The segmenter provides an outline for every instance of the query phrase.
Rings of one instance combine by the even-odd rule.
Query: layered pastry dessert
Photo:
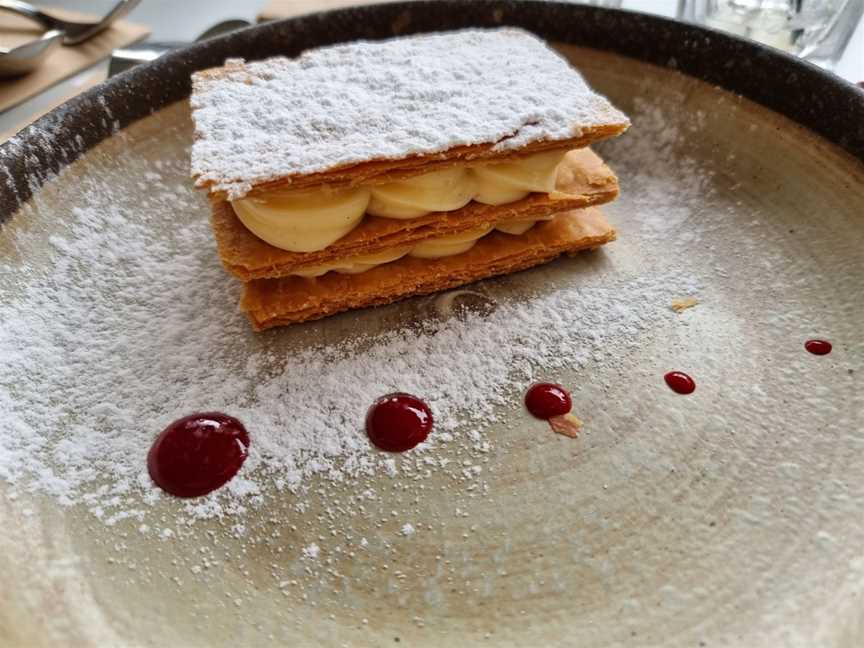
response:
[[[226,270],[245,283],[241,306],[258,330],[441,290],[528,267],[609,242],[616,234],[596,207],[617,197],[617,178],[588,145],[623,132],[630,122],[604,98],[594,93],[568,63],[533,35],[514,29],[461,31],[399,38],[380,42],[358,42],[309,51],[294,60],[280,57],[249,63],[238,60],[193,75],[192,117],[196,126],[191,169],[197,185],[208,190],[218,251]]]

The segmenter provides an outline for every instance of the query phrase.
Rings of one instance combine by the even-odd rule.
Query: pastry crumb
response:
[[[577,438],[579,432],[583,426],[583,422],[574,415],[569,413],[559,416],[555,416],[548,419],[550,425],[553,431],[559,434],[572,438]]]
[[[687,309],[691,308],[700,303],[696,298],[691,296],[672,300],[671,307],[676,313],[680,313]]]

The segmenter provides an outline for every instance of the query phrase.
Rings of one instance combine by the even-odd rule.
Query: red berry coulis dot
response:
[[[525,397],[525,404],[530,413],[537,418],[545,420],[569,413],[572,407],[572,402],[569,392],[559,385],[551,383],[536,383],[527,390]]]
[[[403,452],[413,448],[426,439],[433,426],[432,412],[427,404],[415,396],[403,393],[394,393],[379,398],[370,408],[366,417],[366,432],[371,442],[380,449],[391,452]]]
[[[215,411],[189,415],[173,422],[160,434],[149,451],[147,463],[150,475],[155,483],[170,494],[180,497],[195,497],[204,495],[222,486],[234,477],[246,459],[250,442],[248,434],[241,422],[230,416]]]
[[[805,349],[812,354],[817,355],[828,355],[832,350],[832,345],[829,341],[818,339],[812,339],[805,342]]]
[[[676,371],[665,374],[664,379],[667,385],[674,391],[679,394],[690,394],[694,392],[696,388],[696,383],[690,376],[685,373]]]

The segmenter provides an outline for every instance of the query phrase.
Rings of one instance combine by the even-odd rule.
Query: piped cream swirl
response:
[[[567,151],[556,150],[540,153],[520,159],[474,167],[454,167],[391,183],[350,189],[334,190],[324,186],[301,190],[281,189],[232,202],[236,214],[252,233],[275,247],[294,252],[309,252],[322,250],[349,233],[362,221],[364,213],[387,218],[404,219],[418,218],[434,211],[451,211],[462,208],[472,200],[491,205],[500,205],[522,199],[532,192],[551,192],[555,186],[557,167]],[[501,231],[515,234],[516,225],[502,224]]]
[[[423,216],[434,211],[453,211],[461,208],[468,204],[476,194],[477,182],[468,168],[451,168],[441,171],[433,172],[404,180],[370,187],[372,197],[367,210],[370,215],[398,219],[410,219]]]
[[[435,259],[464,253],[473,247],[477,241],[492,230],[492,226],[483,226],[454,235],[421,241],[408,254],[413,257],[428,259]]]
[[[360,255],[331,263],[308,267],[295,270],[293,274],[308,278],[320,276],[330,271],[346,274],[359,274],[379,265],[391,262],[403,257],[411,251],[411,245],[398,248],[375,254]]]
[[[477,189],[473,200],[490,205],[502,205],[522,199],[532,192],[549,193],[555,189],[557,169],[566,152],[558,151],[549,151],[518,160],[472,168],[471,172],[477,180]]]
[[[293,252],[309,252],[322,250],[350,232],[362,219],[370,200],[371,194],[367,188],[332,190],[326,187],[317,187],[310,190],[274,191],[260,197],[249,197],[232,203],[235,212],[240,220],[252,233],[273,246]]]

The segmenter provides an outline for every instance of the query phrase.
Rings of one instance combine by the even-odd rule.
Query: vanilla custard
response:
[[[375,216],[397,219],[417,218],[433,212],[445,212],[462,208],[472,200],[491,205],[501,205],[519,200],[534,192],[548,193],[555,188],[557,167],[567,151],[555,150],[535,154],[521,159],[475,167],[455,167],[381,185],[336,190],[323,186],[303,190],[279,189],[233,201],[234,210],[241,222],[255,235],[275,247],[294,252],[309,252],[322,250],[344,236],[360,223],[365,213]],[[466,250],[485,232],[471,239],[466,231],[458,241],[448,242],[451,237],[422,243],[411,251],[412,256],[435,258],[461,252],[451,252],[467,245]],[[498,229],[511,234],[521,234],[533,225],[533,220],[499,224]],[[422,247],[427,242],[433,247]]]
[[[519,235],[523,234],[536,224],[537,220],[508,220],[496,224],[495,229],[502,232],[513,235]]]
[[[307,278],[318,277],[332,271],[344,274],[359,274],[380,265],[394,261],[407,255],[420,258],[435,259],[460,254],[470,249],[481,238],[494,229],[490,226],[485,226],[456,235],[423,241],[415,246],[405,246],[375,254],[360,255],[331,263],[297,269],[292,274]],[[529,221],[532,226],[534,221]]]
[[[370,215],[399,219],[409,219],[423,216],[434,211],[451,211],[462,208],[470,202],[476,193],[477,182],[469,169],[456,167],[429,173],[396,182],[371,186],[372,198],[367,210]]]
[[[478,183],[474,200],[488,205],[500,205],[520,200],[532,192],[549,193],[555,189],[557,168],[567,151],[553,150],[512,161],[472,168],[471,171]]]
[[[435,259],[460,254],[468,251],[481,238],[493,230],[492,226],[484,226],[454,235],[421,241],[408,254],[413,257],[428,259]]]
[[[325,186],[304,190],[275,190],[263,196],[248,197],[232,203],[235,212],[240,220],[252,233],[273,246],[293,252],[309,252],[322,250],[350,232],[362,219],[370,200],[370,191],[364,188],[333,190]]]
[[[410,246],[406,246],[374,254],[360,255],[329,264],[325,264],[298,269],[291,273],[295,275],[308,278],[320,276],[330,271],[334,271],[344,274],[359,274],[379,265],[397,260],[412,251]]]

